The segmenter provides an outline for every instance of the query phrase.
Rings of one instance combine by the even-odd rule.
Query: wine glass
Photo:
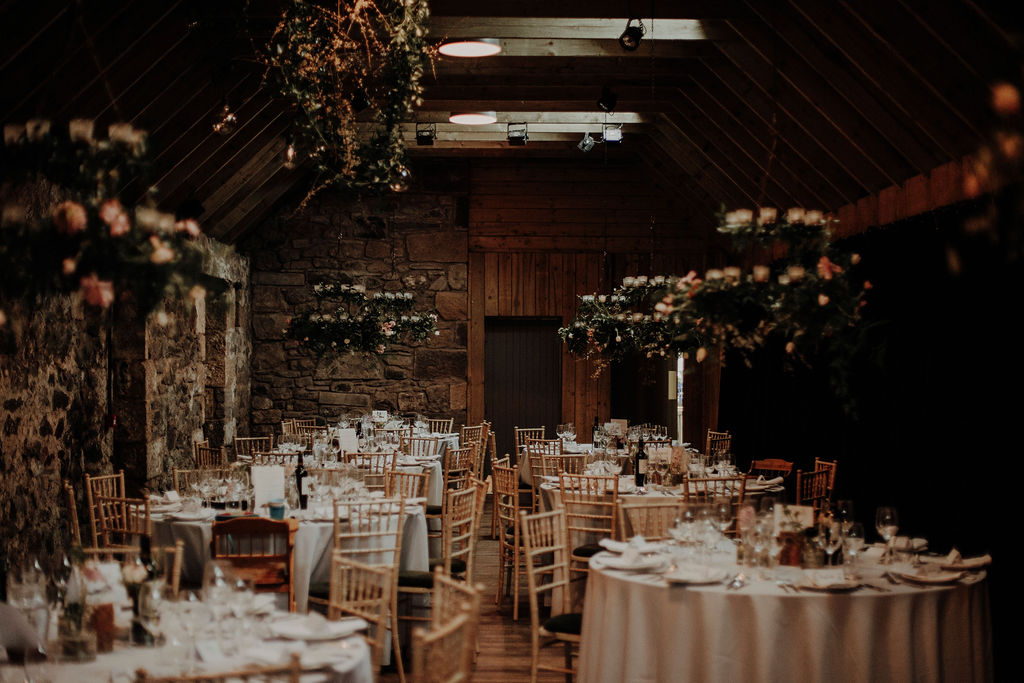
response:
[[[864,529],[862,524],[858,522],[851,522],[849,528],[845,531],[843,540],[844,556],[844,561],[850,565],[850,578],[856,578],[856,565],[857,557],[865,546]]]
[[[571,444],[575,444],[577,434],[576,429],[573,423],[566,423],[566,436]]]
[[[842,546],[843,534],[841,524],[837,523],[832,523],[827,530],[827,536],[825,540],[825,550],[828,560],[827,565],[832,566],[834,553]]]
[[[899,528],[898,515],[896,508],[887,506],[881,506],[876,509],[876,521],[875,519],[876,530],[886,543],[887,547],[886,553],[882,561],[883,564],[889,564],[893,562],[895,557],[895,550],[894,548],[895,538]]]
[[[718,531],[724,535],[731,525],[733,520],[733,515],[731,498],[722,496],[714,498],[713,509],[713,522]]]
[[[841,525],[844,532],[848,531],[854,520],[854,505],[852,500],[837,500],[835,510],[835,516]]]

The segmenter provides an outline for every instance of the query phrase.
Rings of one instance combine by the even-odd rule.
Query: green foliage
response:
[[[293,143],[298,154],[309,157],[318,176],[304,202],[324,188],[362,192],[378,192],[390,187],[397,192],[405,189],[408,177],[405,148],[399,125],[421,101],[423,87],[420,82],[430,57],[425,35],[429,12],[426,0],[364,0],[336,4],[289,0],[270,40],[260,56],[268,70],[267,85],[294,105]]]
[[[313,286],[318,302],[317,308],[292,317],[284,333],[287,339],[295,340],[319,357],[329,352],[337,353],[358,351],[375,355],[385,354],[393,342],[406,343],[422,341],[436,334],[436,313],[415,312],[413,294],[406,292],[378,292],[368,297],[363,287],[334,283],[319,283]],[[328,306],[328,301],[337,303]]]

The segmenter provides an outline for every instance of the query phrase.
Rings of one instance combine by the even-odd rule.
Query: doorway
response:
[[[514,427],[546,427],[545,435],[554,439],[554,430],[561,418],[561,341],[557,333],[561,320],[549,318],[489,317],[485,319],[485,419],[490,421],[495,434],[497,453],[500,458],[506,453],[515,454]]]

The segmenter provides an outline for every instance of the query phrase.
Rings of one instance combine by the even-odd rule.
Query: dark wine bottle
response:
[[[635,460],[634,471],[636,488],[644,487],[646,484],[648,465],[648,457],[644,449],[644,442],[641,437],[638,441],[637,451],[634,460]]]
[[[304,480],[308,473],[304,467],[302,451],[298,452],[298,461],[295,470],[295,479],[298,498],[300,508],[304,510],[307,509],[308,498],[304,488]]]

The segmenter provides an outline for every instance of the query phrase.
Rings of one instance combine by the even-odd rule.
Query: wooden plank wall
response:
[[[690,227],[691,218],[652,183],[639,163],[602,164],[600,159],[586,158],[596,163],[561,160],[474,160],[470,173],[469,214],[470,325],[469,336],[469,420],[474,423],[484,418],[484,318],[490,316],[551,317],[568,324],[575,314],[578,294],[610,291],[624,274],[649,274],[704,268],[707,235]],[[610,418],[610,379],[607,370],[595,378],[596,363],[578,359],[562,351],[562,420],[572,420],[584,435],[596,417],[603,422]],[[693,223],[705,226],[707,217],[694,217]]]

